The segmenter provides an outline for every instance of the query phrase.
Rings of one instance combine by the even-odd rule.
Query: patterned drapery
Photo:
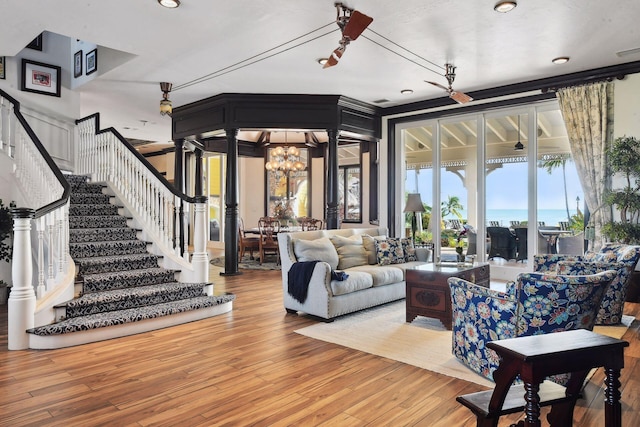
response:
[[[556,93],[567,131],[572,154],[584,193],[586,205],[591,213],[590,224],[595,227],[595,238],[591,249],[599,249],[605,241],[601,231],[603,225],[612,219],[611,207],[603,203],[606,189],[610,187],[610,180],[607,176],[605,154],[607,145],[611,143],[613,132],[613,83],[599,82],[583,85],[559,89]]]

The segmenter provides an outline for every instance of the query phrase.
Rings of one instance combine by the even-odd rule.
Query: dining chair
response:
[[[322,220],[313,218],[308,218],[308,219],[302,227],[302,230],[305,231],[318,230],[322,229],[322,224],[323,224]]]
[[[503,227],[487,227],[487,233],[489,234],[490,242],[490,248],[488,256],[488,259],[497,258],[497,257],[506,259],[505,260],[516,259],[516,238],[509,228]]]
[[[276,263],[279,264],[280,262],[279,248],[276,236],[280,229],[280,221],[278,220],[263,218],[258,221],[260,235],[259,240],[259,248],[260,264],[263,264],[266,255],[271,254],[276,256]]]
[[[254,259],[253,253],[255,249],[255,251],[259,251],[259,237],[247,237],[245,230],[243,219],[239,218],[238,224],[239,240],[239,259],[241,260],[248,249],[250,254],[250,259]]]

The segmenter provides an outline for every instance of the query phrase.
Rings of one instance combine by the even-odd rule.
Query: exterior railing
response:
[[[0,89],[0,153],[12,166],[14,185],[11,194],[19,207],[12,210],[14,221],[13,233],[12,286],[8,304],[8,321],[9,325],[8,342],[9,349],[28,349],[28,337],[26,330],[35,326],[36,311],[47,305],[45,301],[58,287],[67,285],[70,270],[68,216],[70,186],[20,111],[20,103]],[[34,267],[31,259],[37,260]],[[34,248],[30,242],[36,242]]]
[[[99,129],[99,115],[97,113],[77,121],[79,139],[76,149],[76,173],[89,175],[93,181],[104,182],[118,195],[147,235],[164,254],[172,254],[188,266],[186,272],[182,266],[181,281],[186,279],[205,282],[208,280],[208,260],[206,250],[206,197],[202,196],[190,197],[178,191],[130,144],[114,128]],[[193,253],[188,252],[189,247],[193,248]]]

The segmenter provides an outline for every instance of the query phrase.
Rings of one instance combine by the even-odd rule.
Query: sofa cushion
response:
[[[402,246],[404,253],[404,258],[405,262],[408,262],[417,261],[417,258],[415,248],[411,239],[407,238],[402,238],[401,241]]]
[[[327,262],[333,270],[337,269],[339,258],[336,250],[330,239],[326,237],[314,240],[309,240],[295,239],[293,243],[294,253],[298,262],[319,260]]]
[[[342,295],[373,287],[373,279],[371,275],[365,272],[349,271],[347,279],[342,281],[332,280],[330,284],[332,292],[334,296]]]
[[[337,268],[341,270],[356,266],[365,265],[369,264],[367,254],[363,246],[361,235],[354,235],[349,237],[335,236],[330,236],[331,243],[335,246],[339,260]]]
[[[405,262],[404,253],[400,239],[394,238],[388,238],[385,240],[377,240],[375,241],[378,264],[381,265],[385,265],[396,264]]]
[[[374,287],[379,286],[387,285],[404,281],[404,273],[403,269],[397,267],[399,264],[392,266],[372,266],[366,265],[354,267],[347,271],[348,274],[352,274],[352,272],[365,272],[371,275]]]
[[[383,240],[387,237],[382,235],[377,236],[373,236],[366,234],[362,234],[361,237],[362,237],[363,245],[368,257],[368,265],[374,265],[378,263],[377,256],[377,252],[375,244],[375,240]]]

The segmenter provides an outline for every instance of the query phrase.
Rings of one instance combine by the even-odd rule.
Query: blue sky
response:
[[[487,209],[527,209],[528,192],[527,187],[527,163],[511,163],[492,171],[487,177]],[[538,209],[565,209],[565,200],[562,173],[562,169],[555,169],[551,175],[543,169],[538,169]],[[566,167],[567,189],[570,210],[574,213],[576,206],[576,197],[580,197],[580,209],[583,209],[584,193],[581,188],[574,163],[569,162]],[[452,173],[444,173],[442,176],[443,200],[449,195],[455,195],[459,197],[463,206],[468,207],[466,191],[460,178]],[[429,205],[432,198],[432,169],[422,169],[419,174],[418,185],[422,200]],[[416,192],[415,171],[407,170],[406,192]]]

